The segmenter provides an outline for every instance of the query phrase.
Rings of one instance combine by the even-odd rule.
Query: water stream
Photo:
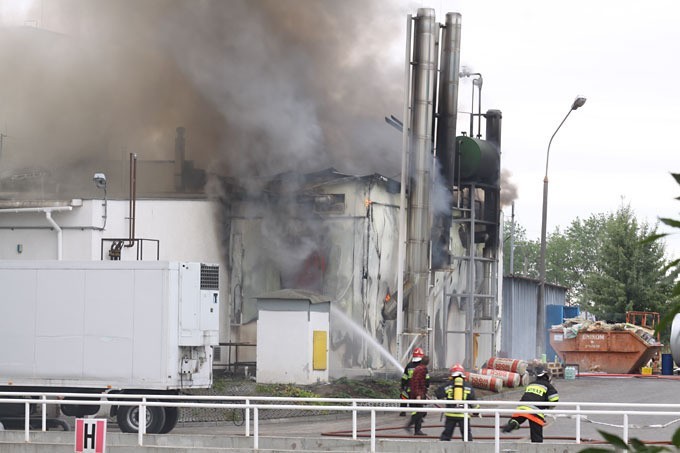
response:
[[[389,351],[367,332],[358,324],[338,308],[331,304],[331,312],[334,318],[339,320],[354,333],[360,336],[389,363],[396,370],[400,373],[403,371],[403,367],[397,359],[391,355]]]

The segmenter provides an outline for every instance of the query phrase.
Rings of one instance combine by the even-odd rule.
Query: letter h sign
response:
[[[75,436],[75,453],[105,453],[106,423],[107,419],[76,419]]]

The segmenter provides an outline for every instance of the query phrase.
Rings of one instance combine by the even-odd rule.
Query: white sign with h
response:
[[[75,453],[105,453],[107,419],[76,419],[75,434]]]

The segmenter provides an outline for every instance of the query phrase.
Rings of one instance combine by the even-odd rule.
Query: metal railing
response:
[[[351,412],[352,424],[352,440],[358,440],[358,413],[370,414],[370,452],[376,452],[376,414],[381,413],[401,412],[405,409],[399,406],[404,401],[396,399],[305,398],[244,396],[146,395],[112,394],[102,395],[102,400],[92,400],[97,395],[76,393],[5,392],[0,392],[0,404],[25,404],[24,422],[25,442],[30,442],[30,405],[41,405],[42,432],[47,430],[47,405],[54,404],[113,406],[139,406],[138,446],[143,446],[146,424],[146,411],[148,407],[245,409],[244,436],[253,438],[253,449],[259,449],[259,411],[264,410],[330,411]],[[642,404],[581,402],[557,402],[554,409],[539,411],[546,415],[560,416],[573,416],[575,421],[575,444],[581,444],[581,425],[584,418],[591,415],[613,415],[622,417],[622,439],[627,443],[629,439],[629,416],[667,416],[680,417],[680,404],[646,403]],[[463,408],[454,408],[457,413],[493,415],[494,420],[494,452],[500,452],[500,417],[520,413],[532,414],[538,411],[515,409],[520,403],[516,401],[478,400],[470,402],[463,401],[423,400],[424,407],[418,407],[416,411],[431,414],[442,414],[453,410],[442,406],[446,404],[462,404]],[[463,441],[467,441],[469,417],[464,417]],[[480,405],[470,409],[469,404]]]

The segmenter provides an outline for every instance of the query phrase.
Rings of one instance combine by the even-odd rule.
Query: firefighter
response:
[[[454,400],[461,401],[476,400],[476,396],[474,390],[465,380],[463,366],[457,363],[450,370],[450,382],[447,384],[438,388],[435,393],[438,399]],[[455,408],[464,408],[463,404],[460,403],[456,404],[447,404],[446,407],[450,410],[445,413],[446,418],[444,431],[440,434],[440,440],[445,441],[450,441],[456,426],[460,427],[461,438],[464,438],[464,419],[470,415],[461,412],[455,411]],[[472,441],[473,440],[469,421],[467,429],[468,433],[467,440]],[[467,405],[471,408],[479,408],[479,405]]]
[[[536,372],[536,380],[531,384],[527,386],[521,400],[528,404],[518,406],[517,409],[522,410],[541,410],[550,409],[554,406],[535,403],[553,403],[559,401],[559,395],[557,389],[550,383],[550,373],[542,367],[537,367]],[[520,428],[520,426],[525,420],[529,420],[530,430],[531,442],[538,443],[543,443],[543,427],[545,424],[545,417],[543,413],[522,413],[514,414],[507,424],[502,428],[503,432],[507,433]]]
[[[417,347],[413,350],[412,359],[406,366],[401,378],[401,391],[400,398],[404,400],[408,400],[410,391],[410,383],[415,367],[419,365],[424,355],[423,348]],[[429,375],[426,376],[426,385],[429,389]],[[400,407],[409,407],[409,403],[403,402]],[[401,412],[399,416],[406,416],[405,412]]]
[[[410,381],[409,400],[423,400],[427,399],[427,386],[429,383],[429,373],[427,367],[429,363],[429,358],[425,354],[414,369]],[[415,410],[423,405],[422,403],[411,403],[413,409],[409,423],[405,426],[405,430],[409,433],[412,426],[414,427],[414,435],[419,436],[427,435],[422,430],[422,423],[425,413]]]

